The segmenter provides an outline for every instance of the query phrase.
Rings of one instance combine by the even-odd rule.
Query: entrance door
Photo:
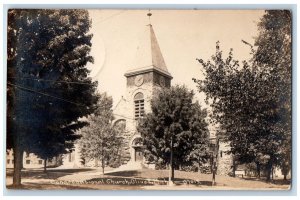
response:
[[[141,148],[137,147],[135,149],[135,161],[139,161],[139,162],[143,161],[143,153]]]

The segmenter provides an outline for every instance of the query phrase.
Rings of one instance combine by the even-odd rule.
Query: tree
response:
[[[209,138],[209,132],[207,132],[206,135],[201,135],[206,137],[202,138],[199,138],[195,141],[193,145],[193,149],[191,151],[187,156],[186,162],[187,161],[190,166],[191,164],[198,167],[198,172],[201,172],[201,167],[211,159],[211,156],[209,150],[209,143],[210,145]],[[197,101],[194,105],[195,107],[195,111],[194,109],[196,121],[198,117],[199,126],[198,128],[200,131],[202,126],[203,132],[206,127],[207,129],[206,131],[208,131],[208,126],[207,128],[208,125],[205,120],[207,116],[207,114],[206,110],[202,109],[201,109],[200,105]]]
[[[198,84],[199,90],[206,93],[207,97],[207,101],[211,100],[211,105],[213,112],[212,116],[217,124],[219,123],[222,130],[225,134],[225,139],[230,143],[231,149],[230,153],[233,153],[240,163],[245,163],[256,162],[259,169],[261,164],[267,168],[269,177],[273,165],[278,164],[279,152],[283,139],[283,134],[275,128],[279,121],[280,113],[274,112],[278,101],[271,96],[269,90],[273,87],[266,77],[245,62],[241,68],[237,61],[232,61],[232,53],[224,60],[217,44],[217,51],[215,56],[213,56],[214,63],[199,61],[202,65],[206,73],[205,80],[195,80]]]
[[[280,149],[278,162],[284,175],[284,180],[291,167],[291,151],[292,147],[291,142],[291,101],[291,94],[292,78],[291,74],[292,68],[292,37],[291,33],[292,27],[292,18],[290,10],[270,10],[265,13],[258,25],[259,29],[259,34],[255,41],[254,47],[257,49],[254,54],[253,59],[255,64],[259,70],[267,76],[270,83],[270,95],[276,99],[276,104],[275,111],[279,113],[278,123],[276,123],[274,128],[282,134],[282,141]]]
[[[102,174],[104,174],[104,168],[112,162],[119,157],[120,152],[120,148],[122,144],[122,138],[119,131],[114,127],[112,123],[113,119],[112,104],[112,98],[107,96],[106,93],[100,94],[100,96],[97,108],[93,115],[89,116],[88,120],[90,124],[86,127],[81,130],[82,137],[79,141],[81,156],[85,158],[85,160],[96,159],[101,160]]]
[[[241,163],[246,163],[255,162],[259,172],[262,164],[267,170],[267,179],[269,182],[273,166],[287,166],[282,158],[290,158],[291,138],[291,54],[290,14],[289,11],[267,11],[259,25],[260,32],[252,49],[253,58],[250,63],[243,61],[241,67],[237,60],[233,60],[232,49],[227,58],[223,59],[221,50],[218,42],[216,48],[216,53],[212,58],[212,62],[198,59],[204,69],[206,76],[204,80],[194,80],[198,85],[199,91],[206,93],[206,99],[210,104],[213,111],[212,117],[216,123],[220,124],[231,147],[231,151]]]
[[[201,174],[201,168],[203,165],[203,164],[208,162],[208,160],[212,157],[209,155],[208,148],[209,150],[208,143],[209,142],[208,140],[206,144],[196,144],[194,149],[192,150],[188,156],[188,160],[191,162],[192,166],[197,166],[199,174],[200,172]]]
[[[152,112],[147,114],[144,118],[139,121],[138,126],[138,130],[142,136],[144,145],[146,146],[145,154],[146,158],[151,162],[167,164],[169,167],[170,172],[169,177],[169,185],[174,181],[174,168],[179,166],[181,164],[189,161],[189,156],[196,146],[199,150],[208,143],[208,138],[209,134],[206,121],[205,122],[206,111],[199,106],[198,102],[193,103],[194,92],[190,91],[184,86],[177,86],[162,90],[151,102],[151,106]]]
[[[81,137],[77,134],[73,134],[79,129],[74,127],[74,129],[70,130],[73,132],[68,133],[66,129],[54,127],[55,125],[50,126],[49,124],[46,128],[40,130],[39,132],[39,136],[38,143],[34,145],[34,146],[30,148],[30,152],[34,153],[44,160],[44,172],[48,171],[47,170],[47,161],[54,158],[55,157],[65,153],[69,153],[74,147],[74,142]],[[79,122],[80,126],[80,127],[88,124],[87,122],[81,121]]]
[[[89,62],[93,62],[93,58],[89,55],[92,35],[88,34],[90,23],[88,12],[85,10],[39,10],[13,9],[8,11],[8,39],[7,52],[8,56],[7,63],[8,72],[7,107],[7,148],[13,148],[14,156],[14,172],[13,183],[15,187],[21,185],[21,167],[23,152],[32,152],[44,158],[49,158],[59,153],[63,153],[70,150],[73,146],[73,142],[77,137],[75,131],[87,124],[79,119],[93,112],[94,106],[98,99],[94,94],[97,86],[97,82],[93,82],[88,76],[90,71],[84,66]]]
[[[247,150],[251,147],[249,145],[255,141],[255,136],[250,137],[253,131],[253,127],[250,126],[251,122],[251,118],[249,116],[252,110],[252,105],[247,105],[254,102],[249,102],[251,94],[246,93],[253,90],[253,77],[249,66],[245,61],[243,68],[240,68],[238,61],[234,60],[232,50],[229,53],[228,57],[225,59],[222,58],[222,52],[220,49],[219,42],[217,42],[216,49],[216,54],[212,57],[212,61],[205,62],[199,58],[198,60],[201,64],[205,72],[205,76],[204,80],[194,80],[198,85],[199,91],[206,93],[206,101],[212,108],[211,120],[215,126],[219,124],[220,129],[216,136],[221,137],[230,142],[231,148],[231,153],[240,155],[238,157],[242,161],[247,162],[253,159],[253,155]]]

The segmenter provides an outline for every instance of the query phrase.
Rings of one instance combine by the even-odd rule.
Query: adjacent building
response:
[[[32,153],[23,152],[23,162],[22,164],[24,169],[29,168],[42,168],[44,165],[44,160],[40,158],[36,155]],[[14,166],[14,160],[13,151],[14,150],[10,149],[6,151],[6,168],[13,168]],[[61,165],[62,164],[62,160],[61,156],[57,156],[57,157],[52,158],[54,159],[47,160],[47,167],[56,167]]]

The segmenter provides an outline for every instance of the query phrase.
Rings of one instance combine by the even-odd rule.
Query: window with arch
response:
[[[135,147],[142,146],[143,145],[143,141],[141,137],[138,137],[134,139],[132,143],[132,146]]]
[[[124,119],[120,119],[118,120],[114,123],[114,127],[121,133],[125,131],[126,127],[126,120]]]
[[[140,119],[138,118],[144,117],[144,95],[140,92],[138,92],[134,97],[134,103],[135,119]]]

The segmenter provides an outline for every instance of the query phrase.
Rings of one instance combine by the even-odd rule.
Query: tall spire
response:
[[[126,72],[125,76],[128,76],[132,74],[135,74],[141,71],[148,70],[156,70],[160,72],[171,78],[172,78],[167,68],[163,57],[152,25],[150,19],[152,15],[150,11],[146,14],[149,18],[149,23],[146,27],[146,30],[142,33],[142,37],[140,38],[133,64],[131,67],[131,69]]]

